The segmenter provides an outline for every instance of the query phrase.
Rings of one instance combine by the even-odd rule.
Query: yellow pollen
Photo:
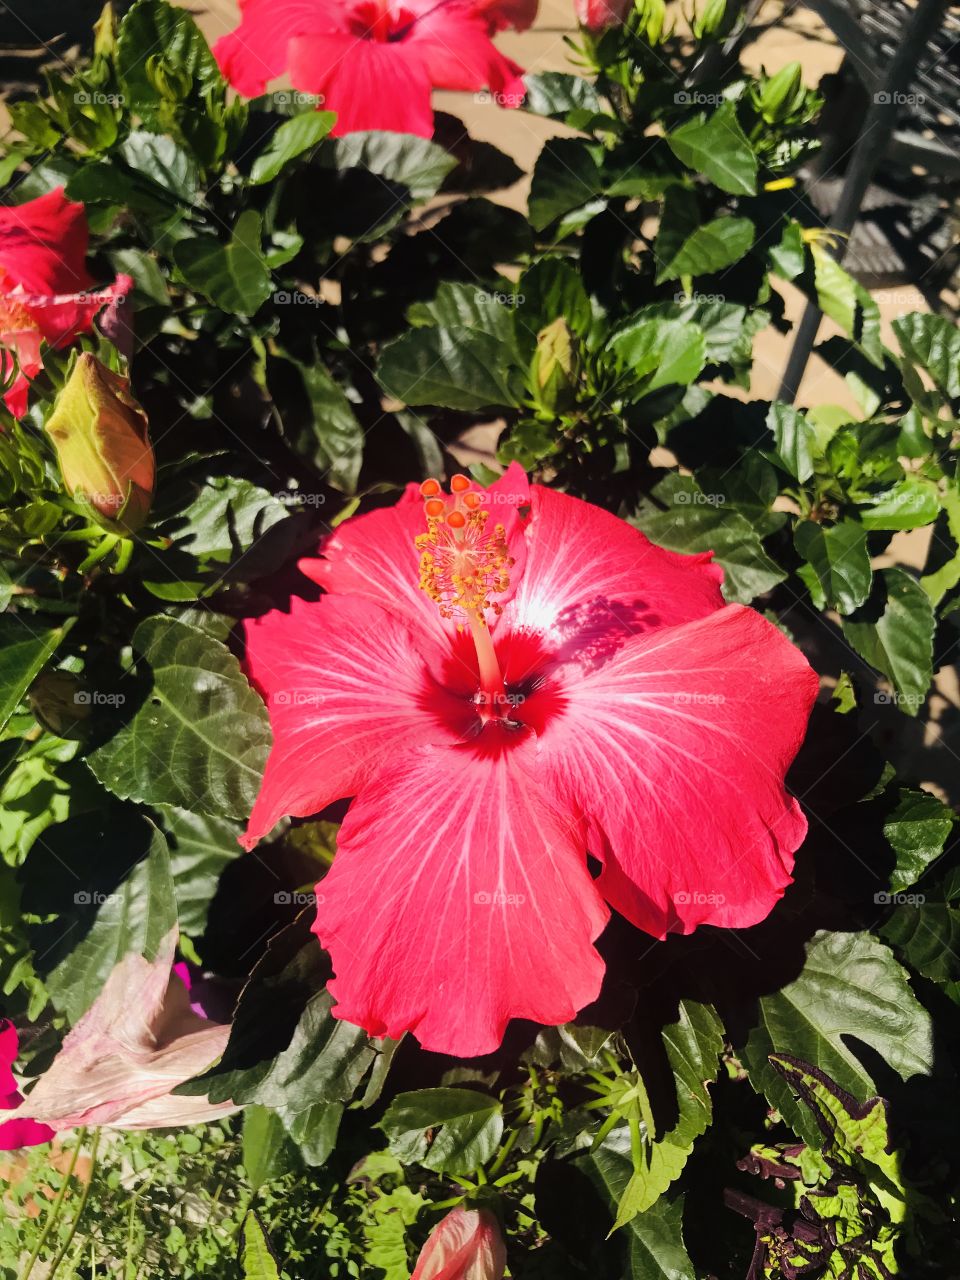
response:
[[[483,494],[468,489],[467,477],[457,476],[452,497],[443,496],[437,481],[426,481],[421,491],[427,499],[425,503],[426,531],[415,539],[420,556],[420,586],[437,605],[441,616],[456,621],[460,627],[477,623],[485,628],[487,610],[499,616],[503,606],[494,598],[509,589],[509,568],[515,563],[509,554],[504,525],[489,525],[490,512],[483,507]]]

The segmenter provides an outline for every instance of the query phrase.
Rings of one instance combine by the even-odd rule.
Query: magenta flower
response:
[[[319,887],[315,931],[333,959],[336,1014],[382,1037],[412,1031],[427,1049],[469,1057],[496,1049],[509,1018],[561,1024],[597,996],[605,967],[593,944],[613,908],[656,938],[706,923],[737,928],[761,921],[784,892],[807,823],[783,781],[804,734],[818,681],[804,658],[776,627],[748,607],[725,604],[711,555],[683,556],[657,548],[629,524],[580,500],[529,483],[516,464],[487,491],[458,476],[447,500],[435,480],[409,490],[396,506],[346,521],[303,568],[328,594],[247,624],[248,670],[268,702],[275,740],[245,840],[250,848],[284,815],[311,816],[336,799],[355,797],[342,826],[334,866]],[[588,869],[587,850],[603,865],[595,880]]]
[[[7,1020],[0,1020],[0,1113],[15,1110],[24,1101],[11,1071],[19,1052],[19,1042],[16,1028]],[[9,1151],[50,1142],[54,1135],[54,1130],[31,1119],[18,1117],[0,1123],[0,1151]]]

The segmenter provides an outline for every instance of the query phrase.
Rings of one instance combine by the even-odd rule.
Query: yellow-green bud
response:
[[[155,482],[155,457],[149,440],[147,416],[129,391],[129,381],[109,369],[91,354],[82,352],[56,403],[45,429],[55,447],[67,490],[102,528],[114,533],[133,533],[143,525],[149,513]]]
[[[93,28],[94,32],[94,56],[107,57],[112,56],[115,52],[117,47],[115,14],[112,3],[108,0]]]
[[[768,79],[763,86],[759,99],[759,107],[764,120],[769,123],[776,123],[784,121],[803,104],[804,96],[801,63],[792,62]]]

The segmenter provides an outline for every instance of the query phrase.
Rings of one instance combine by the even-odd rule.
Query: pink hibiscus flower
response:
[[[12,1069],[19,1052],[19,1041],[15,1027],[7,1020],[0,1020],[0,1113],[16,1109],[23,1101],[22,1095],[17,1088]],[[0,1123],[0,1151],[11,1151],[48,1142],[54,1137],[54,1130],[29,1118],[17,1118]]]
[[[489,37],[504,26],[528,27],[536,14],[536,0],[296,0],[241,0],[241,25],[217,42],[213,50],[225,77],[243,96],[254,97],[264,92],[268,83],[287,72],[295,88],[318,97],[325,107],[337,112],[334,136],[367,129],[433,136],[432,88],[473,91],[489,88],[501,106],[519,106],[524,97],[521,68],[497,51]]]
[[[4,398],[7,408],[18,419],[26,413],[29,382],[43,369],[41,343],[62,347],[91,328],[98,311],[124,297],[134,284],[129,276],[120,275],[112,286],[92,292],[93,281],[85,267],[89,235],[83,204],[68,201],[61,187],[38,198],[13,207],[0,207],[0,385],[9,383]]]
[[[632,6],[631,0],[575,0],[574,5],[577,20],[587,31],[598,32],[610,27],[622,25]]]
[[[503,1280],[506,1264],[506,1252],[499,1223],[491,1211],[484,1209],[455,1208],[436,1225],[420,1253],[411,1280]]]
[[[529,483],[516,464],[487,491],[458,476],[447,500],[435,480],[410,490],[395,507],[348,520],[303,567],[328,594],[247,623],[248,671],[268,702],[275,741],[245,840],[250,848],[284,815],[310,816],[337,798],[355,797],[343,824],[332,869],[319,887],[316,932],[333,960],[336,1014],[380,1037],[412,1031],[426,1048],[466,1057],[494,1050],[510,1017],[562,1024],[598,995],[604,965],[592,944],[607,923],[609,904],[654,937],[704,924],[738,927],[761,921],[784,892],[807,823],[783,780],[803,737],[818,681],[804,658],[776,627],[748,607],[725,604],[712,555],[682,556],[658,548],[627,523],[585,502]],[[597,880],[588,871],[587,850],[603,864]]]

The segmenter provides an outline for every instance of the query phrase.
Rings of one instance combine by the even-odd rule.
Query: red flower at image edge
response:
[[[0,207],[0,383],[7,387],[4,398],[7,408],[18,419],[26,413],[29,383],[43,368],[41,342],[60,348],[91,328],[95,317],[106,305],[118,303],[133,286],[130,277],[122,275],[110,287],[91,292],[94,283],[85,266],[89,234],[83,205],[69,201],[61,188],[18,206]],[[19,369],[11,382],[15,366]]]
[[[244,842],[251,848],[283,815],[308,816],[341,797],[355,797],[342,826],[333,867],[319,886],[315,931],[333,959],[335,1014],[381,1037],[410,1031],[429,1049],[466,1057],[493,1051],[511,1017],[561,1024],[598,995],[605,966],[592,944],[608,922],[608,904],[651,935],[690,931],[702,923],[739,928],[761,921],[784,892],[807,824],[783,779],[802,741],[818,680],[799,650],[755,610],[725,603],[711,554],[686,556],[659,549],[626,522],[578,499],[534,485],[515,464],[488,491],[456,476],[452,501],[428,481],[426,509],[415,485],[396,506],[346,521],[302,567],[328,594],[246,623],[248,672],[268,702],[275,742]],[[587,869],[587,849],[603,863],[596,881]]]
[[[432,89],[475,91],[490,88],[500,106],[519,106],[523,99],[522,69],[496,49],[489,37],[504,26],[528,27],[536,14],[537,0],[306,0],[241,0],[241,25],[217,42],[213,50],[226,80],[246,98],[261,95],[269,82],[286,73],[297,90],[316,96],[322,106],[338,113],[333,135],[339,136],[357,131],[383,130],[432,137],[433,130]]]
[[[20,1117],[3,1123],[2,1112],[16,1109],[24,1100],[17,1088],[12,1072],[12,1067],[18,1055],[19,1046],[16,1028],[8,1021],[0,1019],[0,1151],[9,1151],[50,1142],[54,1135],[54,1130],[31,1119]]]

